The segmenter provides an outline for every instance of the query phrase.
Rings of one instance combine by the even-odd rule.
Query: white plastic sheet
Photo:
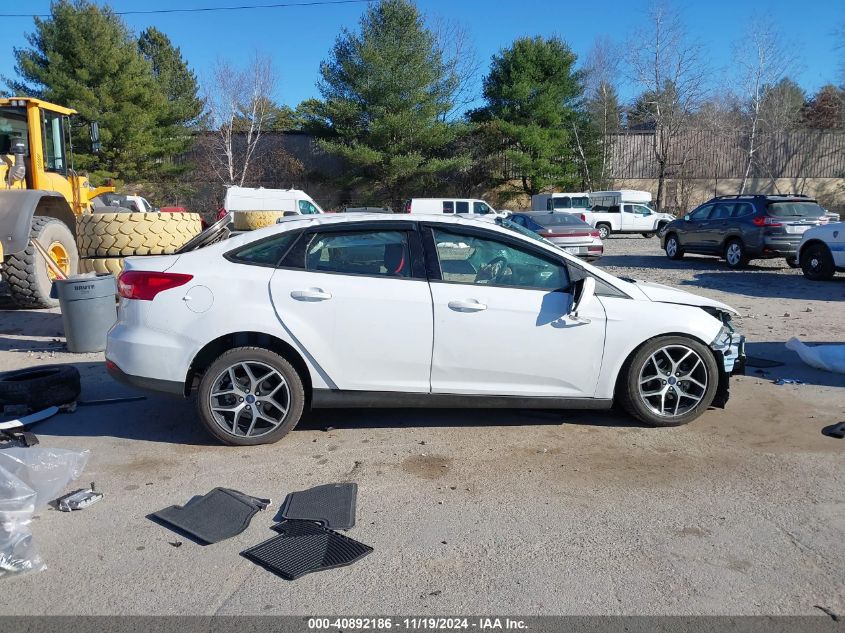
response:
[[[813,346],[807,346],[798,339],[793,337],[786,344],[787,349],[796,352],[804,363],[816,368],[832,372],[845,374],[845,344],[837,344]]]
[[[39,571],[46,567],[34,545],[30,526],[33,514],[59,495],[69,483],[80,476],[90,456],[89,451],[75,451],[34,446],[36,447],[11,447],[0,450],[0,578],[28,572]]]

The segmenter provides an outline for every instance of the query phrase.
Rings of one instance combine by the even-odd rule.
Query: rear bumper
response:
[[[180,382],[131,375],[126,373],[121,369],[112,361],[107,361],[106,364],[107,371],[112,378],[121,383],[128,386],[146,391],[161,393],[184,397],[184,384]]]

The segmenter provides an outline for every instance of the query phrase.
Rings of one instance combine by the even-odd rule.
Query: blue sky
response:
[[[276,99],[291,105],[318,93],[315,86],[320,61],[325,59],[341,27],[354,27],[366,4],[337,5],[205,13],[125,16],[126,23],[137,32],[152,24],[169,35],[202,80],[218,56],[241,64],[256,50],[271,55],[278,78]],[[597,36],[609,37],[630,49],[632,33],[644,23],[648,0],[565,1],[561,0],[417,0],[422,12],[460,22],[469,30],[484,72],[492,55],[518,37],[528,35],[560,35],[582,59]],[[833,34],[836,25],[845,24],[845,0],[711,0],[675,3],[693,36],[702,42],[716,78],[730,70],[732,43],[741,36],[750,20],[762,16],[772,21],[785,35],[799,63],[793,76],[810,92],[829,82],[843,82],[838,69],[842,54],[834,49],[842,41]],[[12,76],[14,67],[13,47],[25,46],[25,33],[34,30],[31,18],[0,18],[0,76]],[[271,3],[275,0],[115,0],[110,4],[117,10],[142,10]],[[1,3],[0,13],[49,13],[49,0]],[[622,96],[630,98],[635,91],[629,86],[622,86]]]

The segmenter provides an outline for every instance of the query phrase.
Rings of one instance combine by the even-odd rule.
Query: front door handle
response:
[[[474,299],[467,299],[465,300],[453,300],[448,303],[448,307],[453,310],[459,312],[477,312],[487,310],[487,305],[480,302]]]
[[[314,302],[328,300],[332,298],[331,294],[322,290],[321,288],[310,288],[302,290],[295,290],[290,293],[291,297],[296,300],[301,301]]]

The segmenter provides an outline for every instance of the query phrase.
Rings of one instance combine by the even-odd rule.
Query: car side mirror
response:
[[[580,312],[594,300],[595,294],[596,283],[594,278],[588,276],[582,281],[581,285],[580,292],[573,302],[569,315],[570,319],[579,323],[590,323],[590,320],[580,316]]]

